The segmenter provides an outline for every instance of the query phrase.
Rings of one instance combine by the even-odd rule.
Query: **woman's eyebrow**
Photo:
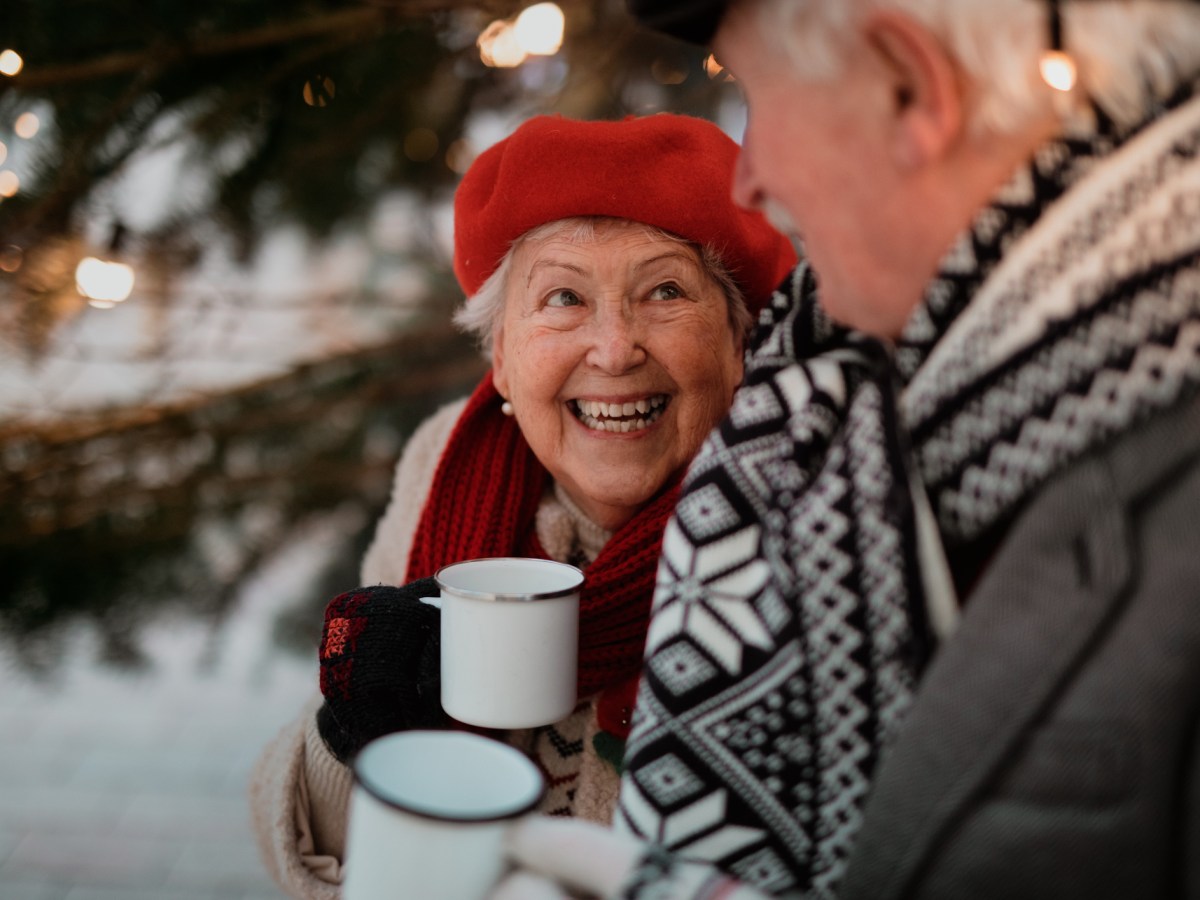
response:
[[[689,254],[682,250],[672,250],[641,261],[634,265],[634,269],[639,270],[659,261],[674,259],[680,259],[690,264],[695,265],[695,259]]]
[[[579,266],[564,262],[555,260],[538,260],[531,265],[527,281],[527,288],[532,282],[533,276],[539,268],[559,268],[566,269],[582,276],[587,274],[585,270]]]

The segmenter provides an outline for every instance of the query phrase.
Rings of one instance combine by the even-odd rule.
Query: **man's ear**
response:
[[[867,16],[861,27],[866,44],[874,50],[892,83],[894,101],[890,145],[891,152],[898,166],[908,170],[920,168],[944,157],[962,135],[964,124],[964,105],[963,88],[956,65],[941,42],[921,24],[902,12],[880,11]]]

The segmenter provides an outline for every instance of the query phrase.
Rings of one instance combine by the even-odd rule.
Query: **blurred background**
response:
[[[468,391],[483,370],[477,351],[448,325],[460,294],[450,271],[451,199],[458,179],[476,155],[531,115],[547,112],[602,119],[667,110],[705,116],[739,139],[745,112],[728,75],[704,52],[637,30],[617,0],[528,3],[439,0],[321,0],[182,3],[177,0],[1,0],[0,5],[0,898],[277,898],[252,845],[244,796],[247,773],[259,749],[316,687],[315,649],[326,600],[357,583],[358,562],[387,499],[392,469],[410,431],[436,406]]]

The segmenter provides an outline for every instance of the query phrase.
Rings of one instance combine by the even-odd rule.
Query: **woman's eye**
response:
[[[550,307],[567,307],[581,305],[581,301],[574,292],[567,290],[559,290],[554,292],[548,297],[546,305]]]
[[[657,286],[651,293],[651,298],[658,300],[670,300],[677,299],[683,296],[682,290],[675,284],[668,283]]]

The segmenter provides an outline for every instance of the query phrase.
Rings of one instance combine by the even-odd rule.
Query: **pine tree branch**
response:
[[[461,0],[398,0],[393,3],[346,10],[295,22],[281,22],[239,33],[204,37],[190,41],[157,45],[142,51],[116,53],[76,63],[39,67],[31,62],[16,76],[6,80],[10,87],[19,90],[35,90],[125,74],[151,67],[161,70],[197,59],[223,56],[340,32],[375,32],[400,16],[415,17],[471,6]]]

